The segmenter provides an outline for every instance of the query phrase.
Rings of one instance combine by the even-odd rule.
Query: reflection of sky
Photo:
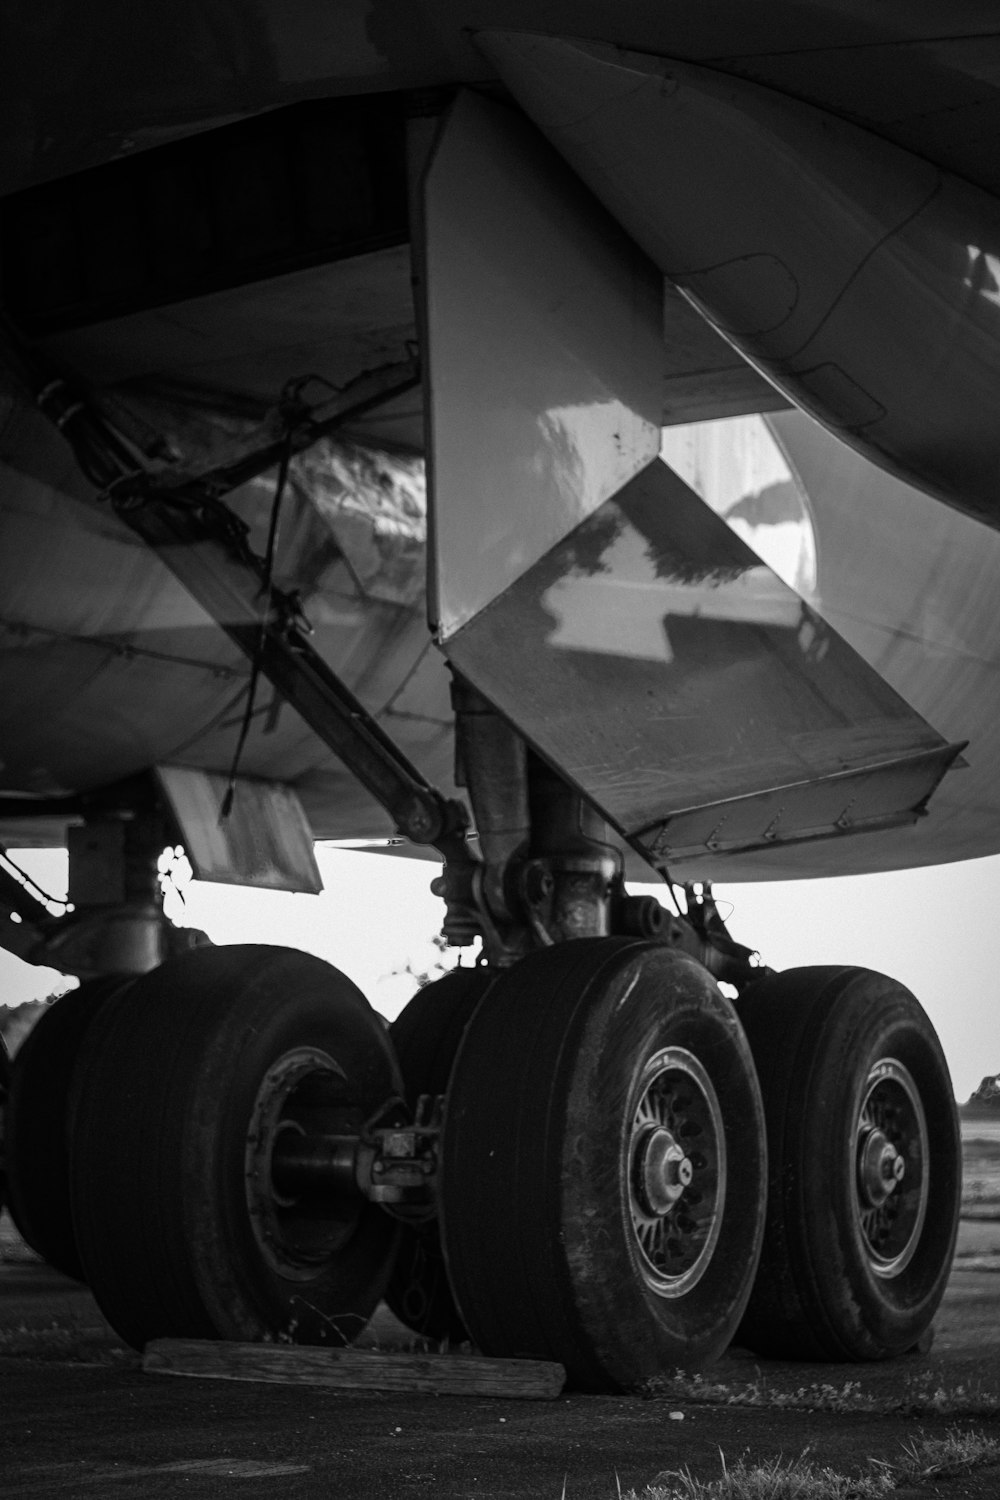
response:
[[[659,576],[648,539],[626,522],[602,553],[600,573],[585,572],[575,568],[546,590],[541,603],[557,623],[548,643],[562,648],[652,660],[667,663],[675,658],[669,635],[670,617],[695,618],[798,629],[802,619],[801,602],[764,567],[750,567],[739,573],[704,574],[692,580]]]
[[[807,498],[762,418],[757,415],[665,428],[660,451],[665,462],[799,595],[809,598],[815,594],[817,579],[816,544]]]
[[[969,268],[966,282],[977,295],[985,298],[996,305],[1000,305],[1000,258],[987,252],[976,246],[968,246]]]
[[[594,400],[546,408],[536,419],[539,446],[532,461],[534,480],[544,494],[558,495],[562,514],[574,522],[589,514],[656,455],[656,430],[643,422],[621,402],[595,393]]]

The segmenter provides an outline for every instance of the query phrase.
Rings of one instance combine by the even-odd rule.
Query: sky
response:
[[[777,970],[805,964],[854,964],[879,970],[903,982],[921,1000],[941,1038],[958,1100],[965,1100],[986,1074],[1000,1074],[1000,856],[963,863],[897,873],[825,880],[717,886],[714,891],[734,938],[759,950],[765,962]],[[174,894],[167,908],[180,924],[202,927],[216,943],[267,942],[302,948],[332,962],[356,982],[377,1009],[392,1019],[416,990],[412,973],[428,969],[440,956],[432,942],[443,917],[443,905],[427,888],[439,869],[434,863],[319,846],[317,854],[325,888],[321,896],[292,895],[190,881],[184,888],[183,908]],[[66,980],[52,971],[31,968],[0,949],[0,1004],[14,1005],[66,988]],[[51,895],[65,895],[66,859],[63,850],[18,851],[15,858]]]

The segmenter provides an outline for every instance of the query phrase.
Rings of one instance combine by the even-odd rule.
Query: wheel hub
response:
[[[908,1070],[897,1059],[882,1058],[872,1066],[865,1081],[857,1123],[855,1164],[858,1220],[868,1264],[875,1275],[884,1279],[893,1279],[907,1267],[917,1248],[926,1216],[929,1193],[929,1139],[924,1111],[917,1085]]]
[[[637,1155],[637,1183],[644,1208],[652,1215],[661,1215],[670,1211],[693,1180],[693,1167],[691,1161],[669,1130],[662,1128],[653,1128],[647,1132],[645,1140],[640,1139]]]
[[[648,1287],[662,1297],[684,1296],[706,1272],[719,1237],[726,1186],[726,1152],[721,1107],[705,1067],[685,1048],[667,1048],[648,1059],[636,1085],[629,1149],[629,1208],[638,1267]]]
[[[880,1129],[870,1129],[866,1136],[862,1136],[859,1148],[858,1174],[860,1191],[863,1199],[872,1207],[879,1208],[898,1187],[906,1173],[905,1161],[895,1146]]]

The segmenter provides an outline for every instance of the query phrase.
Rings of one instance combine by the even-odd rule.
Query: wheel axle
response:
[[[271,1156],[271,1183],[275,1201],[286,1207],[302,1199],[336,1195],[367,1199],[385,1206],[423,1207],[431,1204],[437,1169],[437,1141],[440,1126],[385,1127],[360,1134],[324,1133],[307,1134],[300,1124],[284,1121],[275,1134]]]

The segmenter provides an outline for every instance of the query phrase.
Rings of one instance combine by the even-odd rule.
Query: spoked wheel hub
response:
[[[632,1163],[629,1208],[641,1273],[649,1288],[664,1297],[681,1297],[696,1284],[708,1266],[719,1235],[726,1182],[726,1150],[720,1103],[705,1068],[689,1050],[672,1046],[649,1058],[639,1083],[639,1097],[633,1118],[629,1156]]]
[[[908,1071],[898,1060],[883,1058],[870,1069],[864,1089],[857,1130],[857,1208],[860,1227],[873,1273],[884,1278],[896,1277],[904,1270],[917,1248],[927,1209],[929,1146],[925,1114],[916,1084]]]

